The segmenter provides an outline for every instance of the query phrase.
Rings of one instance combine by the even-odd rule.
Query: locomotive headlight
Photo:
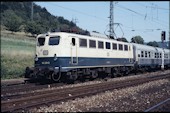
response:
[[[58,60],[57,59],[57,55],[55,53],[54,55],[54,61]]]
[[[38,61],[38,57],[36,53],[35,57],[35,61]]]

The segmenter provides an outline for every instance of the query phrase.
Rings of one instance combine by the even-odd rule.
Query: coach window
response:
[[[85,39],[79,39],[79,46],[82,47],[87,47],[87,40]]]
[[[157,58],[159,58],[159,53],[157,53]]]
[[[75,46],[75,38],[72,38],[72,45]]]
[[[150,51],[149,53],[148,51],[149,59],[151,56]]]
[[[140,57],[140,54],[138,54],[138,57]]]
[[[94,40],[89,40],[89,47],[92,48],[96,48],[96,41]]]
[[[142,50],[141,53],[141,57],[144,57],[144,54]]]
[[[98,48],[103,49],[104,48],[103,43],[102,41],[98,41]]]
[[[58,36],[54,36],[56,37],[50,37],[49,40],[49,45],[58,45],[59,43],[60,37]]]
[[[145,51],[145,57],[147,57],[147,51]]]
[[[160,58],[162,58],[162,54],[160,52]]]
[[[164,54],[164,58],[168,58],[168,54]]]
[[[116,43],[112,43],[112,46],[113,50],[117,50],[117,44]]]
[[[155,53],[155,58],[157,58],[157,53]]]
[[[110,43],[108,42],[106,42],[106,49],[110,49]]]
[[[126,45],[124,45],[124,50],[127,51],[128,51],[128,46]]]
[[[121,44],[119,44],[119,50],[123,50],[123,45]]]
[[[159,58],[159,53],[157,53],[157,58]]]

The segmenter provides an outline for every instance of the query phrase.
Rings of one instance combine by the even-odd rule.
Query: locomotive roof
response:
[[[109,41],[115,41],[121,43],[126,43],[131,44],[128,42],[117,41],[116,39],[112,39],[103,34],[95,32],[89,32],[89,35],[85,35],[72,33],[64,32],[49,32],[45,34],[41,34],[36,37],[45,36],[51,35],[52,36],[62,33],[60,34],[65,34],[79,37],[82,36],[82,38],[89,38],[90,40],[90,37],[94,39],[94,38],[97,39],[105,39]]]

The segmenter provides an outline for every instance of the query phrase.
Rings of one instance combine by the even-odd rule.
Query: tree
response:
[[[15,32],[20,31],[20,27],[22,23],[22,19],[15,14],[12,10],[10,10],[6,11],[3,15],[3,17],[4,17],[6,18],[2,21],[5,23],[3,23],[6,27],[8,30],[12,31],[12,33]]]
[[[42,29],[42,27],[40,26],[41,25],[33,21],[28,21],[25,26],[25,29],[24,29],[26,33],[31,33],[33,36],[39,34],[43,32]]]
[[[122,37],[123,38],[119,38],[116,40],[124,42],[128,42],[126,38]]]
[[[155,41],[151,41],[153,42],[148,42],[147,45],[155,47],[159,47],[158,43]]]
[[[140,36],[135,36],[131,38],[131,42],[140,44],[144,44],[144,41],[142,37]]]

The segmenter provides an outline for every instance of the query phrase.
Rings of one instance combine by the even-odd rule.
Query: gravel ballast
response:
[[[93,111],[102,112],[106,111],[107,112],[116,111],[114,112],[129,111],[143,111],[156,104],[170,97],[170,83],[169,79],[162,79],[164,80],[159,80],[146,83],[138,86],[125,88],[123,89],[116,89],[112,91],[107,91],[103,93],[98,94],[93,96],[81,98],[77,98],[74,100],[70,100],[66,102],[62,102],[57,104],[53,104],[49,106],[44,106],[39,108],[31,109],[29,110],[32,112],[88,112]]]

